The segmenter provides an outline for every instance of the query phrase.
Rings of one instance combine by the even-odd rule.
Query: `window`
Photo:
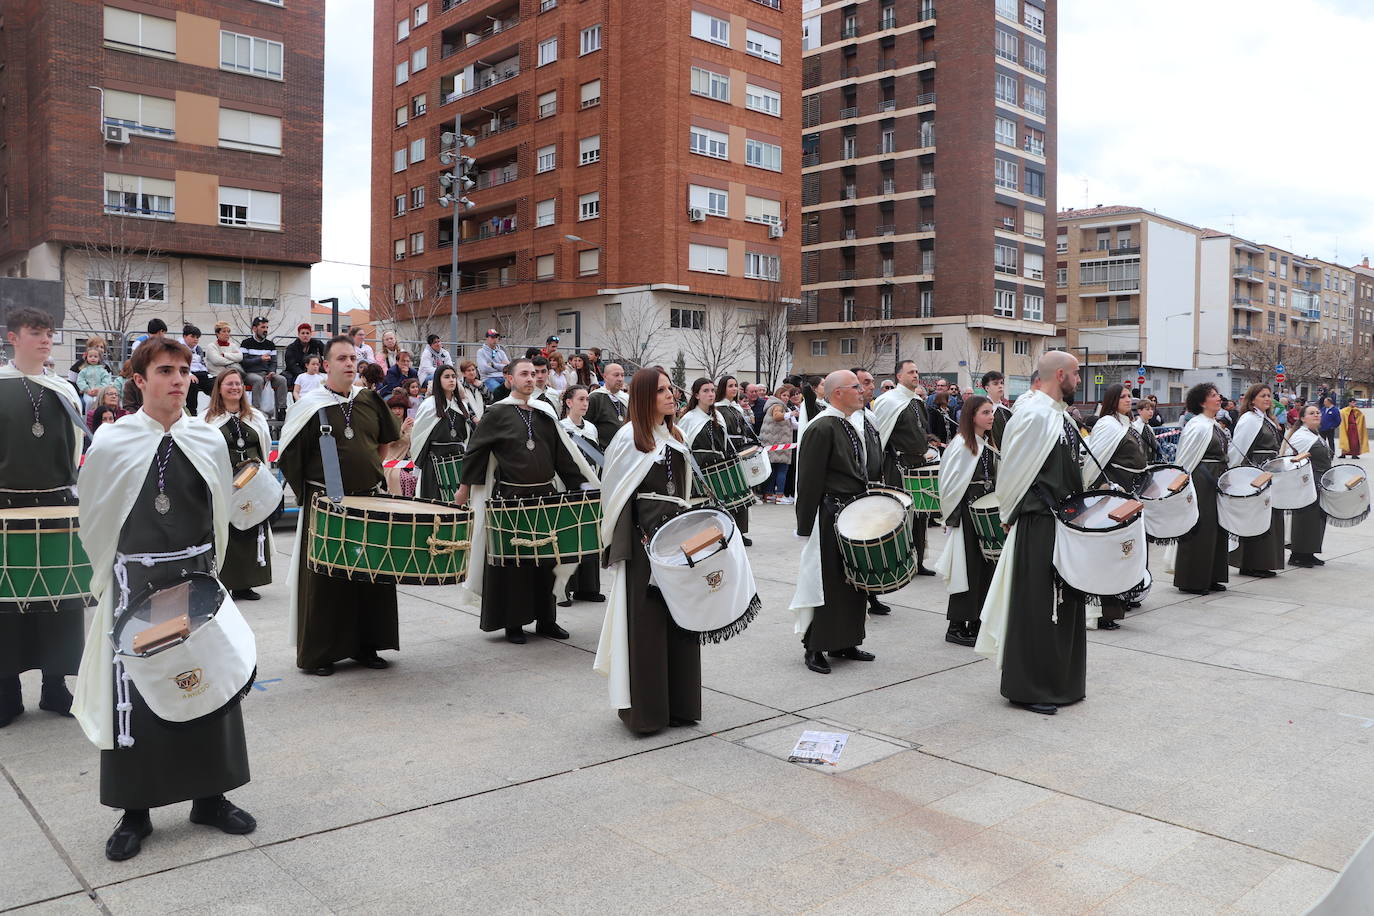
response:
[[[776,200],[747,195],[745,201],[746,206],[745,221],[763,223],[771,225],[781,225],[781,202]]]
[[[176,26],[173,20],[106,6],[104,10],[104,44],[117,49],[160,56],[174,57],[176,53]]]
[[[723,274],[727,273],[727,251],[726,247],[720,247],[694,243],[689,245],[689,270]]]
[[[539,42],[538,47],[538,66],[543,66],[557,60],[558,56],[558,39],[554,37]]]
[[[599,134],[579,139],[579,165],[593,164],[600,161],[600,139]]]
[[[999,116],[995,118],[995,141],[1000,144],[1014,147],[1016,143],[1017,130],[1017,126],[1015,121]]]
[[[698,154],[720,159],[728,159],[728,135],[723,133],[700,127],[693,126],[690,130],[690,151]]]
[[[1056,286],[1059,288],[1067,287],[1068,283],[1067,275],[1068,271],[1067,267],[1060,267],[1056,269]]]
[[[856,316],[856,298],[853,296],[843,296],[841,303],[840,320],[845,322],[854,321]]]
[[[781,146],[751,139],[746,139],[746,164],[773,171],[781,171]]]
[[[1028,279],[1036,280],[1038,281],[1043,280],[1043,255],[1031,252],[1027,252],[1024,257],[1024,276]]]
[[[589,108],[598,105],[600,101],[601,81],[598,79],[580,85],[580,92],[581,108]]]
[[[410,189],[410,208],[413,210],[423,208],[425,201],[425,190],[424,186],[418,186]]]
[[[408,38],[410,34],[410,19],[407,17],[397,22],[396,31],[396,41],[399,42]]]
[[[1018,0],[996,0],[996,14],[1013,21],[1018,21]]]
[[[1031,129],[1027,133],[1025,139],[1024,149],[1031,154],[1038,156],[1044,156],[1044,143],[1045,137],[1043,132]]]
[[[415,7],[413,15],[414,25],[418,27],[428,22],[429,12],[428,7],[428,3],[423,3]]]
[[[1016,162],[1000,159],[994,159],[995,171],[995,182],[996,186],[1014,190],[1018,189],[1018,166]]]
[[[536,173],[541,173],[553,170],[556,166],[556,145],[548,145],[538,149],[536,153]]]
[[[541,255],[536,258],[536,279],[541,280],[549,280],[553,278],[555,274],[555,256],[551,254],[547,255]]]
[[[705,96],[728,103],[730,99],[730,89],[728,76],[694,66],[691,71],[691,93]]]
[[[1028,42],[1024,45],[1025,57],[1023,62],[1026,68],[1043,75],[1047,70],[1045,47],[1032,44]]]
[[[393,172],[400,172],[405,170],[407,162],[405,148],[401,148],[393,152]]]
[[[402,282],[394,284],[393,289],[393,300],[398,303],[404,303],[406,300],[406,285]],[[214,287],[212,280],[211,290],[213,294]],[[211,304],[215,304],[212,299]]]
[[[1044,181],[1045,178],[1044,173],[1033,169],[1027,168],[1025,171],[1025,181],[1024,192],[1029,195],[1043,199],[1045,196]]]
[[[994,353],[1000,352],[1000,339],[996,337],[983,337],[981,343],[981,348],[983,352]]]
[[[1014,105],[1018,104],[1017,80],[1015,76],[999,73],[996,75],[995,98]]]
[[[272,116],[220,107],[219,112],[219,146],[258,152],[280,153],[282,144],[281,118]]]
[[[542,119],[556,114],[557,110],[557,92],[555,90],[540,94],[537,98],[537,107],[538,117]]]
[[[928,336],[924,337],[924,350],[927,352],[938,352],[943,350],[943,340],[942,335],[936,335],[934,336]]]
[[[749,84],[746,84],[746,107],[752,110],[757,111],[776,117],[781,117],[781,96],[778,92]]]
[[[925,289],[920,291],[920,317],[926,318],[934,316],[933,290]]]
[[[175,102],[170,99],[106,89],[104,93],[104,123],[121,124],[133,132],[150,136],[172,138],[175,134]]]
[[[827,355],[828,345],[828,341],[824,339],[810,340],[810,352],[812,356],[822,356]]]
[[[403,194],[395,196],[394,201],[394,216],[401,216],[405,214],[406,210],[406,195]]]
[[[428,50],[427,46],[421,46],[412,53],[411,58],[411,69],[412,73],[417,73],[427,67],[427,58]]]
[[[579,276],[588,276],[597,274],[599,271],[599,249],[590,249],[578,252]]]
[[[111,173],[106,173],[104,177],[105,203],[104,209],[106,213],[166,220],[174,219],[174,202],[175,186],[174,181]]]
[[[994,248],[994,269],[998,272],[1016,274],[1018,265],[1018,248],[1011,246],[996,244]]]
[[[896,151],[895,134],[896,132],[894,128],[888,128],[881,132],[880,139],[879,152],[884,154],[888,153],[892,153]]]
[[[885,320],[890,320],[893,316],[893,293],[889,290],[885,290],[880,293],[879,302],[879,318]]]
[[[1022,316],[1025,320],[1042,321],[1044,310],[1044,295],[1027,293],[1023,297],[1023,312]],[[1017,341],[1018,346],[1022,342]]]
[[[1014,355],[1021,356],[1030,356],[1030,341],[1023,339],[1014,339],[1013,344],[1013,349]],[[1043,308],[1043,301],[1042,297],[1027,297],[1028,299],[1033,298],[1041,298],[1041,308]],[[1030,309],[1030,304],[1028,300],[1026,308],[1028,313]]]
[[[672,307],[670,311],[670,327],[677,329],[701,330],[705,322],[705,311],[696,309]]]
[[[225,226],[235,226],[258,229],[281,229],[281,197],[279,193],[219,186],[219,224]]]
[[[425,249],[425,236],[423,231],[410,234],[409,238],[410,246],[410,253],[413,255],[418,255],[423,253]]]
[[[1025,89],[1024,108],[1032,113],[1043,117],[1046,113],[1046,93],[1043,87],[1027,83]]]
[[[585,55],[600,50],[602,46],[601,41],[601,25],[597,24],[581,30],[581,49],[580,54]]]
[[[995,34],[995,51],[997,56],[1017,63],[1019,59],[1019,42],[1016,34],[998,27]]]
[[[728,47],[730,43],[728,21],[716,18],[706,13],[693,10],[692,14],[691,27],[691,33],[693,37]]]
[[[705,186],[689,185],[689,207],[701,209],[709,215],[723,217],[728,217],[728,193],[724,190]]]
[[[408,123],[409,111],[408,106],[399,106],[395,112],[395,125],[398,127],[404,126]]]
[[[411,166],[424,160],[425,156],[425,137],[420,137],[411,142],[409,149],[409,159]]]
[[[1034,32],[1040,34],[1044,34],[1044,11],[1028,3],[1024,7],[1024,13],[1023,18],[1024,24]]]
[[[850,337],[840,338],[840,351],[841,355],[854,355],[857,351],[857,338]]]
[[[404,84],[408,79],[409,75],[409,61],[401,61],[395,65],[395,84],[398,85]]]
[[[427,94],[422,93],[411,99],[412,116],[417,117],[424,115],[427,110]]]
[[[166,283],[162,278],[166,271],[154,267],[148,274],[158,276],[159,280],[130,281],[126,282],[100,278],[87,278],[87,298],[98,299],[124,299],[142,301],[165,301]]]
[[[277,308],[279,303],[280,275],[279,271],[261,270],[250,270],[238,268],[213,266],[208,268],[207,301],[212,306],[244,306],[252,310]]]
[[[553,225],[556,220],[556,198],[538,201],[536,205],[536,227],[540,227]]]
[[[746,53],[776,63],[781,63],[781,39],[753,30],[749,28],[746,32]]]
[[[779,280],[780,264],[780,258],[775,255],[770,255],[753,252],[745,252],[745,278],[760,279],[775,281]]]
[[[579,220],[589,220],[599,218],[600,212],[600,205],[599,192],[593,192],[579,196]]]
[[[221,46],[221,68],[232,70],[256,76],[281,79],[283,70],[283,43],[222,30],[220,34]]]

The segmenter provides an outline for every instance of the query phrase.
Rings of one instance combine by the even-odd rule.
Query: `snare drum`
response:
[[[464,454],[461,446],[455,446],[456,450],[442,453],[431,447],[428,471],[434,475],[440,500],[444,502],[452,502],[460,485]]]
[[[18,605],[21,610],[42,610],[41,605],[55,605],[62,600],[84,598],[89,595],[92,572],[88,558],[79,537],[78,505],[28,507],[0,509],[0,605]]]
[[[1006,533],[1001,526],[1000,503],[996,492],[987,494],[969,504],[969,517],[982,554],[985,560],[996,561],[1000,558],[1005,542]]]
[[[1144,518],[1147,537],[1154,543],[1170,543],[1185,535],[1195,527],[1199,518],[1197,499],[1191,476],[1181,467],[1168,464],[1157,464],[1146,468],[1145,483],[1138,496],[1144,505]]]
[[[317,495],[312,505],[307,562],[312,571],[333,577],[382,584],[433,585],[456,584],[465,579],[472,510],[431,500],[386,496],[345,496],[337,506],[324,495]]]
[[[924,514],[940,514],[939,485],[940,463],[937,455],[933,463],[928,463],[916,468],[902,468],[903,487],[912,499],[913,511]]]
[[[730,514],[714,509],[700,509],[685,512],[665,522],[650,539],[647,549],[651,570],[651,582],[659,589],[676,625],[697,635],[700,643],[721,642],[743,631],[757,614],[761,605],[748,557]],[[713,528],[718,529],[724,536],[717,543],[689,556],[683,551],[683,545]]]
[[[1092,490],[1067,496],[1055,509],[1055,539],[1053,563],[1060,578],[1070,587],[1086,595],[1106,597],[1123,597],[1135,594],[1145,578],[1147,559],[1147,545],[1143,513],[1138,511],[1121,521],[1111,518],[1112,514],[1134,501],[1131,496],[1109,490]]]
[[[1310,459],[1306,457],[1287,456],[1272,459],[1263,465],[1263,470],[1273,474],[1271,500],[1273,509],[1289,511],[1305,508],[1317,501],[1316,482]]]
[[[737,456],[724,456],[709,464],[702,464],[702,473],[708,488],[721,508],[728,511],[747,507],[755,503],[755,497],[746,478],[743,463]]]
[[[1263,535],[1269,531],[1272,520],[1271,492],[1272,482],[1267,481],[1257,488],[1251,483],[1264,472],[1256,467],[1241,465],[1225,471],[1218,480],[1217,493],[1218,522],[1220,527],[1231,535],[1238,537],[1253,537]]]
[[[249,531],[268,519],[281,503],[283,498],[283,486],[265,462],[250,460],[240,464],[235,468],[230,508],[230,523],[236,530]]]
[[[1364,521],[1371,512],[1370,489],[1366,470],[1360,465],[1351,463],[1340,463],[1332,465],[1322,478],[1319,498],[1322,511],[1326,514],[1328,523],[1338,527],[1351,527]]]
[[[764,484],[771,477],[771,463],[766,452],[758,446],[750,446],[739,451],[738,455],[744,466],[744,474],[746,481],[751,488]]]
[[[915,575],[917,564],[912,535],[910,498],[907,494],[885,488],[875,488],[845,505],[836,518],[835,527],[845,577],[854,588],[870,594],[884,594],[904,587]]]
[[[497,567],[552,561],[554,565],[577,563],[584,559],[597,557],[601,549],[602,504],[600,490],[579,490],[540,496],[489,498],[486,505],[487,561]]]

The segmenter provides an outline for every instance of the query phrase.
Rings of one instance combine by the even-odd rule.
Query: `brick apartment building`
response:
[[[439,205],[443,134],[457,131],[474,137],[475,187],[465,193],[475,206],[460,213],[457,244],[460,338],[473,341],[494,324],[519,344],[559,332],[566,350],[598,344],[640,362],[673,363],[679,351],[693,370],[709,363],[710,337],[729,337],[730,358],[717,368],[752,369],[754,323],[795,301],[799,260],[798,195],[801,49],[799,7],[770,0],[718,0],[655,4],[602,0],[377,0],[375,12],[371,306],[375,317],[392,320],[407,338],[448,332],[454,212]]]
[[[141,331],[150,317],[162,317],[177,333],[185,320],[208,328],[216,320],[227,320],[245,335],[251,315],[262,313],[285,335],[310,311],[309,268],[320,256],[323,34],[324,0],[63,0],[15,0],[4,5],[0,42],[3,143],[0,147],[0,267],[6,275],[62,281],[68,326],[103,331]]]
[[[885,370],[896,357],[913,357],[925,376],[941,375],[968,387],[987,368],[1005,368],[1013,394],[1025,389],[1034,360],[1055,338],[1053,315],[1046,312],[1045,239],[1054,237],[1056,149],[1056,3],[1032,0],[919,0],[869,0],[824,6],[808,0],[804,14],[803,106],[802,299],[793,325],[794,363],[809,372],[866,362]]]

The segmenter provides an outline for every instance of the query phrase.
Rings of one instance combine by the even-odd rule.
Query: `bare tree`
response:
[[[73,246],[73,250],[80,253],[86,264],[84,275],[77,271],[70,272],[66,280],[68,297],[76,323],[92,331],[111,332],[123,339],[150,317],[166,312],[167,292],[167,264],[164,253],[154,245],[134,245],[124,219],[112,217],[105,220],[102,238]],[[154,228],[151,238],[156,238],[157,232]]]
[[[976,385],[983,374],[993,366],[989,362],[996,356],[1000,365],[1000,351],[990,352],[984,350],[982,336],[975,336],[975,329],[965,328],[963,333],[957,335],[957,341],[952,349],[957,360],[963,362],[963,368],[968,371],[970,378],[970,385]],[[1006,342],[999,338],[999,346],[1005,346]],[[949,335],[945,335],[945,340],[949,341]]]
[[[765,302],[763,308],[756,314],[756,354],[758,358],[757,367],[761,381],[770,392],[774,390],[790,367],[789,330],[789,305],[780,298],[774,298]]]
[[[751,313],[743,312],[730,300],[710,298],[701,311],[701,327],[683,335],[683,349],[688,359],[703,369],[703,375],[713,379],[730,370],[752,353],[754,329]]]
[[[282,298],[280,269],[273,265],[262,266],[258,261],[240,260],[238,267],[241,278],[238,282],[238,296],[233,296],[226,290],[223,312],[228,316],[224,319],[235,329],[248,330],[255,318],[265,318],[268,322],[267,338],[271,339],[292,336],[294,329],[290,313],[285,307]]]
[[[614,358],[622,363],[628,375],[638,368],[662,362],[659,352],[663,334],[668,328],[669,318],[665,310],[645,299],[636,298],[629,306],[622,303],[620,314],[608,313],[605,319],[605,341]]]

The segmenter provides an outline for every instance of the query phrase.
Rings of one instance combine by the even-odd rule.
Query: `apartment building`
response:
[[[476,340],[493,324],[521,342],[559,333],[565,350],[596,344],[636,363],[683,361],[690,369],[753,369],[754,329],[760,317],[781,314],[797,298],[800,153],[794,140],[800,129],[800,10],[779,0],[708,0],[656,5],[609,0],[377,0],[375,12],[371,307],[374,316],[394,322],[407,338],[448,332],[451,292],[456,286],[461,338]],[[443,154],[448,134],[471,136],[469,207],[440,207],[441,176],[456,169]]]
[[[4,274],[61,281],[65,298],[64,325],[106,332],[139,331],[155,315],[176,328],[186,320],[206,328],[222,318],[246,332],[250,317],[261,313],[286,334],[310,312],[309,269],[320,258],[323,0],[63,0],[17,0],[6,4],[0,26],[0,102],[4,107],[0,153],[0,268]]]
[[[897,358],[915,358],[925,376],[942,376],[968,387],[990,367],[1007,372],[1013,394],[1025,389],[1034,361],[1056,336],[1052,315],[1046,312],[1045,239],[1054,237],[1056,149],[1056,4],[1042,0],[940,0],[876,0],[827,3],[805,0],[804,9],[802,224],[802,299],[792,322],[795,365],[816,372],[859,363],[886,369]]]

